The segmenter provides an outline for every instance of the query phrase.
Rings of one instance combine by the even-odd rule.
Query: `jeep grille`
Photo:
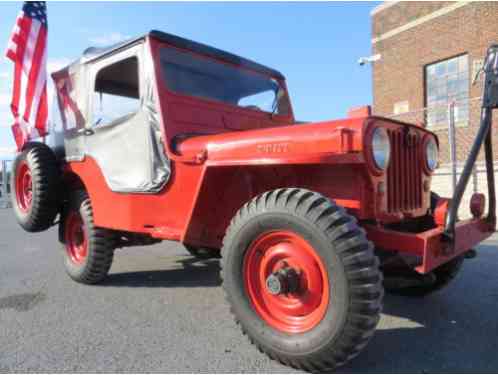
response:
[[[387,172],[387,204],[388,212],[400,212],[413,210],[422,207],[422,170],[420,154],[420,144],[421,138],[416,132],[412,131],[406,134],[406,128],[400,128],[395,130],[387,129],[391,144],[391,158]]]

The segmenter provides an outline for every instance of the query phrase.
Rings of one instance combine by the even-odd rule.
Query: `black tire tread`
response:
[[[379,269],[379,262],[373,251],[373,246],[367,239],[363,230],[357,226],[355,218],[346,213],[344,209],[319,193],[299,188],[283,188],[261,194],[244,205],[232,219],[223,241],[221,267],[221,277],[224,281],[225,256],[232,238],[248,220],[256,215],[278,208],[291,215],[296,215],[309,221],[324,231],[342,259],[349,285],[352,291],[347,320],[338,339],[325,350],[309,359],[286,357],[269,348],[262,345],[250,335],[231,307],[231,312],[242,331],[257,348],[261,352],[287,366],[311,372],[330,371],[344,364],[356,356],[372,337],[380,317],[383,296],[382,275]],[[229,292],[223,282],[226,300],[232,306]]]
[[[68,210],[78,210],[82,216],[88,233],[88,245],[90,250],[88,256],[88,260],[80,272],[73,272],[70,268],[66,267],[67,272],[72,279],[83,284],[94,284],[100,282],[107,276],[112,264],[115,245],[114,237],[112,231],[94,226],[93,212],[88,194],[83,190],[79,190],[71,193]],[[60,225],[64,225],[64,220],[62,220]],[[66,262],[71,262],[69,261],[66,256]],[[65,255],[65,248],[63,250]]]
[[[50,148],[43,144],[36,144],[26,149],[18,155],[14,167],[13,173],[11,173],[11,185],[14,190],[11,195],[12,203],[13,207],[17,207],[15,188],[15,174],[17,162],[24,158],[28,163],[31,170],[33,185],[36,190],[36,194],[33,198],[31,210],[25,218],[20,218],[16,210],[14,210],[18,219],[19,224],[28,232],[38,232],[46,230],[52,226],[59,211],[58,197],[59,185],[59,176],[58,163],[54,154]]]

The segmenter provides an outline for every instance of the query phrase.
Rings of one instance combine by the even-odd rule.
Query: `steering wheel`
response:
[[[255,105],[248,105],[243,108],[245,108],[253,110],[261,111],[263,110],[259,107]]]

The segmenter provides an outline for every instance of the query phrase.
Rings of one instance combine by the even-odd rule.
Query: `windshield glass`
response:
[[[289,114],[288,96],[283,87],[273,78],[229,65],[213,60],[171,48],[162,48],[160,52],[161,66],[166,79],[166,83],[169,89],[178,94],[193,96],[214,100],[248,109],[283,115]]]

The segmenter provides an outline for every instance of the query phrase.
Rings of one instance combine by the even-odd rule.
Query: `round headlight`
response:
[[[438,148],[436,142],[433,138],[431,138],[427,141],[426,146],[426,151],[425,149],[427,167],[431,172],[435,170],[437,166],[438,162]]]
[[[372,154],[376,167],[382,170],[386,169],[389,162],[391,149],[389,138],[385,129],[381,128],[377,128],[373,133],[372,142]]]

